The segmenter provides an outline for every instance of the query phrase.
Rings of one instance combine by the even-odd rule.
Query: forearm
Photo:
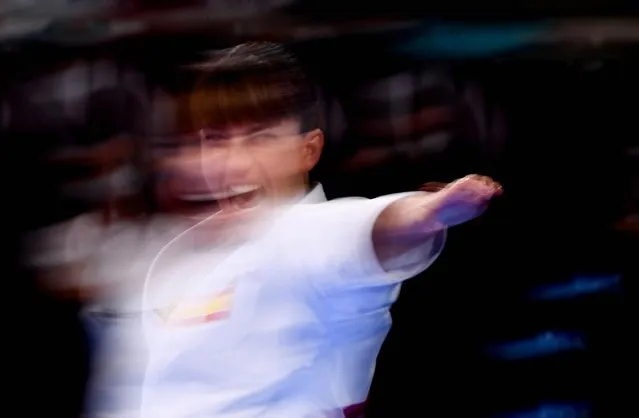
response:
[[[476,175],[469,175],[450,184],[432,194],[417,194],[395,201],[382,211],[373,228],[373,244],[379,260],[383,265],[391,259],[424,243],[447,226],[453,226],[469,221],[482,213],[490,199],[501,194],[502,190],[501,186],[490,178]]]
[[[428,243],[437,234],[446,229],[446,225],[437,219],[437,212],[440,196],[436,194],[419,193],[403,198],[389,205],[380,215],[376,221],[373,231],[373,245],[380,264],[385,268],[400,257]]]

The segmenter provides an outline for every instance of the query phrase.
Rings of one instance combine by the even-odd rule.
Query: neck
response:
[[[287,186],[282,188],[279,194],[284,200],[296,199],[304,196],[311,190],[311,186],[308,180],[308,176],[304,176],[293,181]]]

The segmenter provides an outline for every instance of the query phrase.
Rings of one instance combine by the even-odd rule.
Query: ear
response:
[[[316,129],[309,132],[304,135],[302,151],[302,159],[305,171],[309,171],[315,167],[320,159],[324,144],[324,136],[322,130]]]

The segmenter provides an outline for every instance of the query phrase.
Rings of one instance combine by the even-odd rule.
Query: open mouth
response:
[[[264,189],[258,185],[238,185],[229,187],[221,191],[215,192],[193,193],[184,193],[180,196],[180,200],[195,210],[200,210],[209,212],[224,211],[235,211],[251,209],[258,206],[264,194]]]

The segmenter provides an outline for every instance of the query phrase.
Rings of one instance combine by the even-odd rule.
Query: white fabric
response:
[[[121,224],[114,226],[104,235],[99,250],[84,274],[88,279],[101,286],[96,298],[85,310],[85,320],[92,328],[97,341],[93,373],[88,392],[88,416],[97,418],[108,417],[120,418],[131,417],[139,418],[142,387],[147,360],[147,348],[143,337],[142,320],[142,297],[143,279],[155,256],[166,242],[186,228],[186,223],[174,218],[157,217],[150,222]]]
[[[195,235],[208,232],[206,223],[181,235],[187,225],[172,219],[160,218],[144,225],[120,223],[105,230],[95,217],[82,217],[56,230],[62,237],[63,256],[40,256],[40,264],[45,266],[72,260],[86,260],[83,283],[105,284],[104,290],[86,312],[87,319],[98,331],[98,356],[89,393],[89,417],[139,418],[143,398],[143,418],[247,418],[251,417],[296,418],[327,417],[327,413],[364,400],[369,390],[377,354],[391,324],[389,308],[398,296],[400,283],[428,267],[443,247],[443,235],[396,261],[397,271],[385,272],[376,258],[371,239],[374,222],[385,207],[405,195],[386,196],[378,199],[345,199],[327,202],[319,185],[298,204],[283,208],[258,226],[252,239],[241,245],[208,247]],[[183,314],[213,300],[217,304],[209,322],[202,320],[202,312]],[[147,304],[142,306],[142,283],[153,263],[149,276]]]
[[[99,220],[94,214],[89,215],[82,215],[69,221],[58,223],[28,234],[25,241],[27,264],[39,268],[47,268],[84,261],[97,249],[101,228]]]
[[[31,234],[27,240],[27,262],[33,266],[44,270],[69,265],[76,266],[73,277],[53,277],[58,282],[49,284],[57,288],[91,288],[93,294],[82,315],[96,350],[89,385],[86,417],[94,418],[139,418],[141,393],[147,354],[141,328],[141,292],[144,277],[153,259],[165,243],[185,229],[185,223],[170,217],[157,217],[151,221],[142,223],[118,221],[106,227],[98,214],[86,214],[69,221],[57,224]]]
[[[143,417],[170,418],[222,417],[227,418],[270,417],[285,418],[314,417],[364,400],[370,386],[376,357],[390,326],[389,307],[397,297],[400,283],[428,267],[439,252],[444,240],[437,240],[439,248],[427,244],[420,254],[405,262],[414,268],[387,273],[379,264],[374,252],[371,236],[374,223],[381,211],[401,195],[389,196],[373,200],[348,199],[324,203],[324,192],[318,186],[299,204],[285,210],[259,236],[244,245],[226,252],[214,251],[188,255],[179,239],[167,247],[149,275],[149,305],[144,308],[144,327],[151,353],[145,381]],[[176,313],[181,306],[195,306],[215,297],[232,288],[228,317],[207,322],[195,314],[196,323],[180,324],[180,314],[168,315],[169,325],[155,309],[172,304]]]

